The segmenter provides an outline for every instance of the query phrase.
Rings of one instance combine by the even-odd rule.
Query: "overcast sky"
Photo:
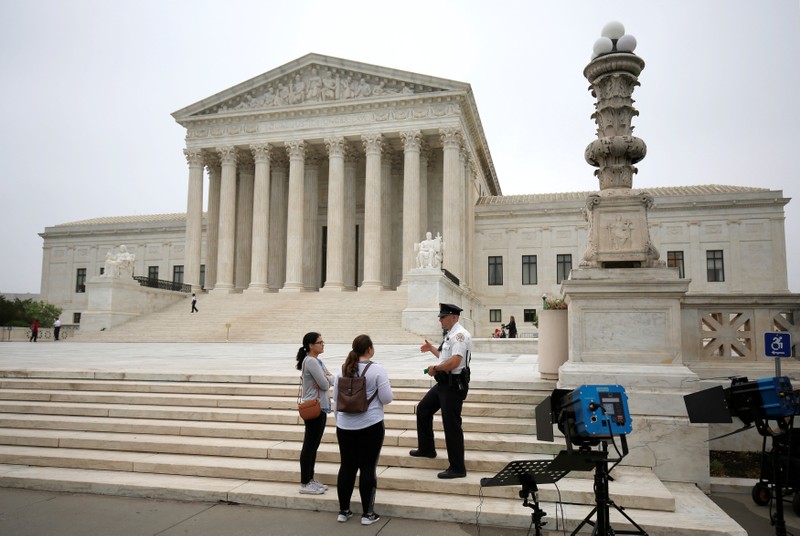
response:
[[[647,63],[634,96],[640,115],[633,120],[635,134],[648,144],[648,156],[639,164],[633,187],[711,184],[756,186],[779,190],[794,199],[786,208],[790,290],[800,291],[800,99],[800,0],[672,0],[668,1],[524,0],[285,1],[257,0],[0,0],[0,166],[0,241],[0,292],[40,292],[42,239],[36,234],[48,226],[95,217],[182,212],[186,210],[188,171],[184,155],[184,130],[171,118],[170,113],[311,52],[471,83],[504,194],[597,190],[594,169],[583,161],[583,150],[594,138],[593,101],[582,73],[603,25],[615,19],[639,41],[636,52]]]

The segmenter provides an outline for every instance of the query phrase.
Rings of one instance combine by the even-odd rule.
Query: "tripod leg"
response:
[[[587,524],[595,525],[591,520],[597,510],[596,505],[591,511],[577,527],[571,534],[571,536],[577,535],[581,528]]]

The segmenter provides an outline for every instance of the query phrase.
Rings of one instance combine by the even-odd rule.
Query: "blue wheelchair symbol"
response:
[[[764,334],[765,356],[771,358],[791,357],[792,351],[791,334],[787,332],[768,332]]]

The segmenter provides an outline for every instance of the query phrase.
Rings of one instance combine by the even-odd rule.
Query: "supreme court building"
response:
[[[515,314],[518,322],[533,320],[545,294],[558,295],[560,284],[580,262],[588,240],[584,212],[588,192],[503,196],[470,84],[314,54],[310,54],[175,112],[174,119],[186,129],[185,155],[188,165],[187,214],[107,217],[45,228],[41,298],[65,309],[64,319],[78,321],[86,308],[85,281],[101,273],[106,252],[124,243],[136,256],[134,274],[179,281],[216,294],[291,292],[394,292],[408,287],[409,275],[419,269],[415,248],[429,232],[443,240],[440,269],[459,290],[475,328],[485,334]],[[690,281],[689,293],[788,293],[783,209],[788,201],[779,190],[707,185],[648,189],[655,201],[649,215],[650,235],[663,260]]]

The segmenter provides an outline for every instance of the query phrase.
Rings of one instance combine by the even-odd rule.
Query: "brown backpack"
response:
[[[339,378],[338,383],[337,392],[336,411],[348,413],[362,413],[368,410],[369,405],[378,393],[377,389],[369,399],[367,399],[366,392],[366,380],[365,376],[368,369],[372,363],[368,362],[361,376],[357,373],[353,376],[343,376]]]

